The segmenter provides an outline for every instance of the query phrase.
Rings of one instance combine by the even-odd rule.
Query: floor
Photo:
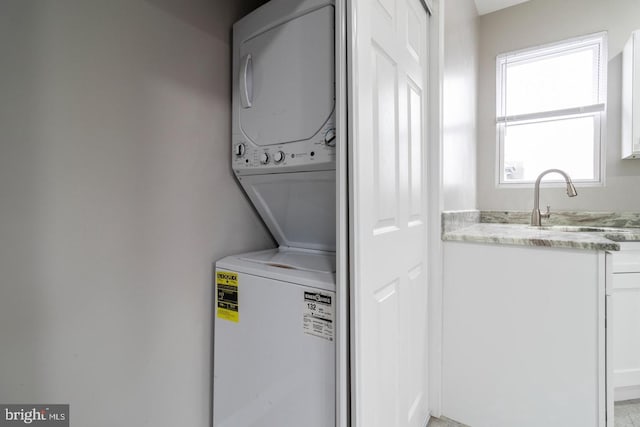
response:
[[[615,417],[615,427],[640,427],[640,399],[626,401],[616,402],[614,411]]]
[[[626,401],[616,402],[615,407],[615,427],[640,427],[640,399]],[[427,427],[468,427],[464,425],[443,417],[439,419],[432,417]]]

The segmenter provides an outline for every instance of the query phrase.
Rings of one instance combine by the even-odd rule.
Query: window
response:
[[[576,183],[602,183],[602,159],[603,145],[602,136],[606,107],[606,33],[599,33],[544,46],[498,55],[497,60],[497,128],[499,157],[498,184],[509,186],[533,183],[539,174],[546,169],[558,168],[567,172]],[[560,177],[554,173],[544,177],[545,182],[559,181]]]

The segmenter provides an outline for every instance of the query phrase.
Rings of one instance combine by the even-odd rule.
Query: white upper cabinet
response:
[[[633,159],[640,158],[640,30],[635,30],[626,44],[623,52],[622,105],[622,159]]]

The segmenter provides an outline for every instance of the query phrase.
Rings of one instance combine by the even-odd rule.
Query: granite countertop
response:
[[[565,231],[572,228],[565,225],[553,225],[539,228],[524,224],[485,222],[480,222],[480,218],[485,217],[484,212],[481,216],[475,211],[465,211],[463,212],[451,212],[443,214],[443,227],[442,240],[513,245],[580,249],[614,251],[620,250],[620,242],[640,241],[640,228],[632,227],[608,227],[597,224],[584,225],[586,221],[576,221],[579,228],[587,231]]]

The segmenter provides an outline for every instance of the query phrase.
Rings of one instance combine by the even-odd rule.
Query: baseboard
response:
[[[627,400],[640,399],[640,386],[632,386],[628,387],[618,387],[614,389],[614,401],[623,401]]]

